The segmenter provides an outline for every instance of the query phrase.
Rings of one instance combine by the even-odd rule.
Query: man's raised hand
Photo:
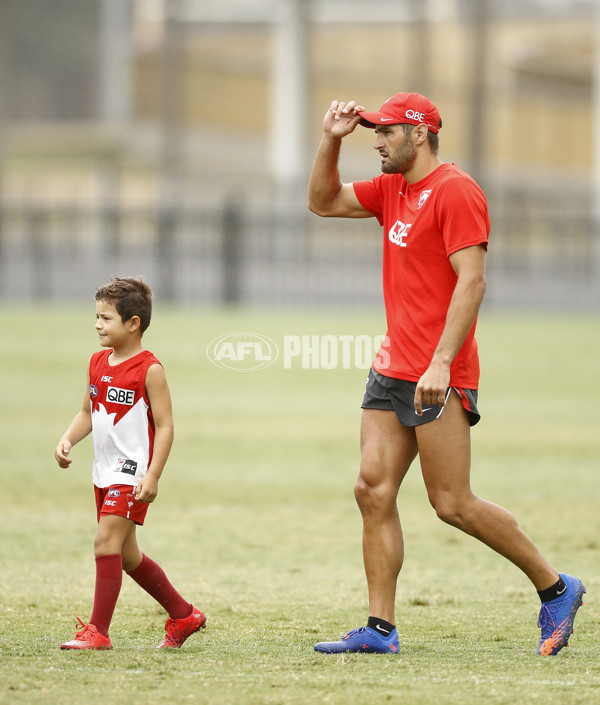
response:
[[[342,138],[351,133],[360,122],[360,116],[356,111],[363,111],[364,107],[359,105],[353,100],[348,102],[333,100],[324,118],[324,131],[333,137]]]

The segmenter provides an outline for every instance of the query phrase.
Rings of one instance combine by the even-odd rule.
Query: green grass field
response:
[[[174,402],[177,439],[157,499],[139,536],[141,548],[161,564],[180,591],[209,614],[208,627],[173,654],[158,650],[165,614],[126,576],[111,630],[112,652],[61,652],[58,646],[74,632],[74,611],[86,621],[91,611],[94,578],[93,541],[95,521],[91,483],[89,438],[73,451],[73,468],[61,471],[52,458],[55,444],[82,401],[87,357],[96,349],[93,303],[85,308],[2,306],[2,476],[0,564],[1,618],[0,703],[15,704],[298,704],[396,701],[408,705],[479,705],[483,703],[600,703],[599,575],[600,329],[598,318],[482,315],[478,334],[482,359],[480,404],[483,420],[473,431],[473,487],[476,492],[509,508],[556,567],[582,577],[589,591],[569,647],[553,659],[536,656],[538,600],[534,590],[517,569],[481,545],[437,520],[427,501],[417,463],[412,469],[398,500],[405,528],[407,555],[398,594],[398,624],[402,650],[399,656],[315,654],[314,642],[337,637],[366,620],[366,591],[360,548],[361,524],[352,491],[359,463],[358,429],[365,371],[360,369],[314,370],[284,369],[282,360],[256,373],[222,371],[206,360],[205,347],[216,336],[234,331],[260,332],[280,344],[285,334],[375,335],[384,332],[381,313],[246,312],[158,308],[144,343],[165,363]]]

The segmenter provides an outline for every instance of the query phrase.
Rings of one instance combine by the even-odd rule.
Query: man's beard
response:
[[[388,158],[387,162],[381,165],[381,171],[388,174],[397,173],[404,174],[412,167],[416,159],[417,151],[411,140],[407,139],[398,153],[393,158]]]

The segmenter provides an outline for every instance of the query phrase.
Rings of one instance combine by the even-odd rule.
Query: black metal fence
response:
[[[95,207],[4,204],[0,211],[0,298],[7,300],[73,300],[89,298],[90,292],[113,276],[142,275],[151,283],[159,300],[202,304],[367,306],[381,303],[381,231],[375,220],[323,220],[303,210],[283,216],[264,206],[229,202],[220,207],[140,208],[117,205]],[[581,196],[560,202],[553,196],[531,198],[520,191],[502,191],[489,200],[493,225],[488,260],[487,306],[600,309],[600,234],[591,217],[589,203]]]

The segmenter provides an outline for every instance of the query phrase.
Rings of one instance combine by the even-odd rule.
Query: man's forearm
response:
[[[325,215],[333,202],[341,187],[341,181],[338,167],[338,163],[342,140],[325,133],[318,148],[313,165],[310,177],[308,191],[308,206],[310,210],[320,215]]]
[[[432,364],[450,365],[458,353],[476,319],[485,291],[485,280],[482,276],[465,279],[459,277],[448,309],[445,326],[432,358]]]

